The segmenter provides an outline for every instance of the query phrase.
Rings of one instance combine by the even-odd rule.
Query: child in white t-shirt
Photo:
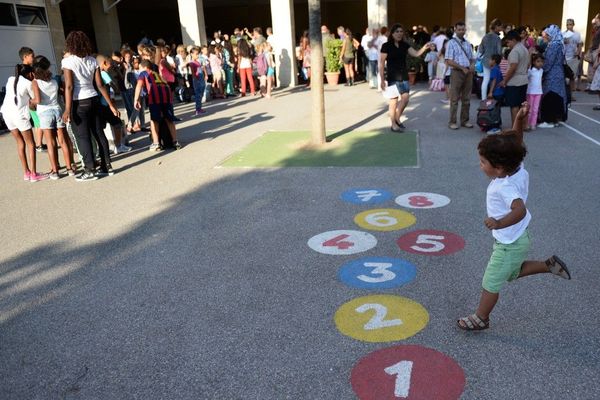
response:
[[[563,278],[570,279],[570,274],[565,264],[555,255],[544,261],[525,261],[530,243],[528,227],[532,217],[526,207],[528,192],[529,176],[524,167],[523,160],[527,152],[523,142],[523,123],[529,111],[529,106],[525,101],[516,115],[513,130],[505,131],[498,135],[491,135],[481,140],[478,146],[481,170],[492,180],[487,189],[486,203],[488,216],[484,221],[485,226],[490,229],[495,240],[492,253],[483,278],[481,299],[476,313],[459,319],[458,327],[464,330],[483,330],[489,328],[489,316],[499,298],[499,291],[505,282],[534,274],[550,272]]]
[[[531,108],[528,120],[528,123],[525,130],[532,130],[536,129],[539,111],[539,108],[543,92],[542,87],[542,82],[544,58],[541,54],[533,54],[532,59],[531,68],[528,69],[528,77],[527,100]]]

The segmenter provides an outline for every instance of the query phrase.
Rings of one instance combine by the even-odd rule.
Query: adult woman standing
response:
[[[559,27],[555,25],[549,25],[542,33],[543,38],[547,45],[544,55],[545,59],[542,84],[543,94],[540,113],[542,122],[538,127],[541,128],[551,128],[556,126],[558,122],[566,120],[567,112],[567,97],[564,70],[565,56],[563,37]]]
[[[100,116],[98,112],[100,105],[97,88],[106,101],[111,111],[115,116],[119,117],[120,113],[113,103],[103,84],[96,59],[91,57],[92,47],[88,37],[82,31],[73,31],[67,36],[65,45],[68,55],[62,61],[65,83],[65,109],[62,120],[72,125],[78,149],[83,159],[84,172],[75,178],[79,181],[95,180],[98,176],[95,171],[95,159],[91,140],[93,136],[98,144],[101,166],[99,174],[108,175],[112,174],[108,142],[100,126]]]
[[[343,64],[346,78],[347,81],[345,85],[348,86],[352,86],[354,83],[354,59],[355,61],[354,52],[353,37],[350,29],[346,28],[344,33],[345,33],[343,40],[342,48],[340,54],[340,60]]]
[[[409,93],[410,89],[408,81],[408,71],[406,63],[407,54],[413,57],[419,57],[426,51],[434,47],[433,43],[428,43],[418,51],[412,48],[404,39],[404,29],[401,24],[396,23],[392,27],[387,42],[382,45],[379,64],[379,73],[382,78],[381,89],[385,92],[388,86],[396,86],[399,96],[390,98],[389,109],[389,116],[391,120],[391,130],[395,132],[401,132],[406,128],[400,120],[401,116],[409,101]],[[383,80],[385,68],[387,62],[387,78]]]

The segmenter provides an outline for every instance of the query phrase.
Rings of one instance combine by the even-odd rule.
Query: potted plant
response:
[[[413,57],[409,55],[408,55],[406,60],[407,64],[408,72],[409,83],[411,86],[415,84],[416,80],[417,71],[420,66],[421,62],[421,58],[419,57]]]
[[[328,85],[337,85],[339,80],[340,71],[343,66],[341,60],[340,60],[342,44],[343,43],[341,39],[331,39],[326,42],[325,67],[326,71],[325,73]]]

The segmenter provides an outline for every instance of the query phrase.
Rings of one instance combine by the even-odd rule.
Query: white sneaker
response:
[[[114,155],[115,155],[119,154],[119,150],[118,147],[114,146],[116,147],[112,147],[110,150],[110,152]]]
[[[126,153],[132,151],[132,147],[122,144],[118,146],[118,149],[119,153]]]
[[[555,126],[554,124],[548,123],[547,122],[543,122],[543,123],[537,125],[538,128],[546,129],[550,128],[554,128]]]

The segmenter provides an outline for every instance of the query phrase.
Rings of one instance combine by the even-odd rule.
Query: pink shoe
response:
[[[29,181],[33,183],[36,182],[48,179],[49,177],[49,175],[44,173],[38,174],[40,173],[32,173],[31,172]]]
[[[31,173],[32,172],[28,171],[24,174],[23,179],[25,181],[29,181],[30,179]]]

